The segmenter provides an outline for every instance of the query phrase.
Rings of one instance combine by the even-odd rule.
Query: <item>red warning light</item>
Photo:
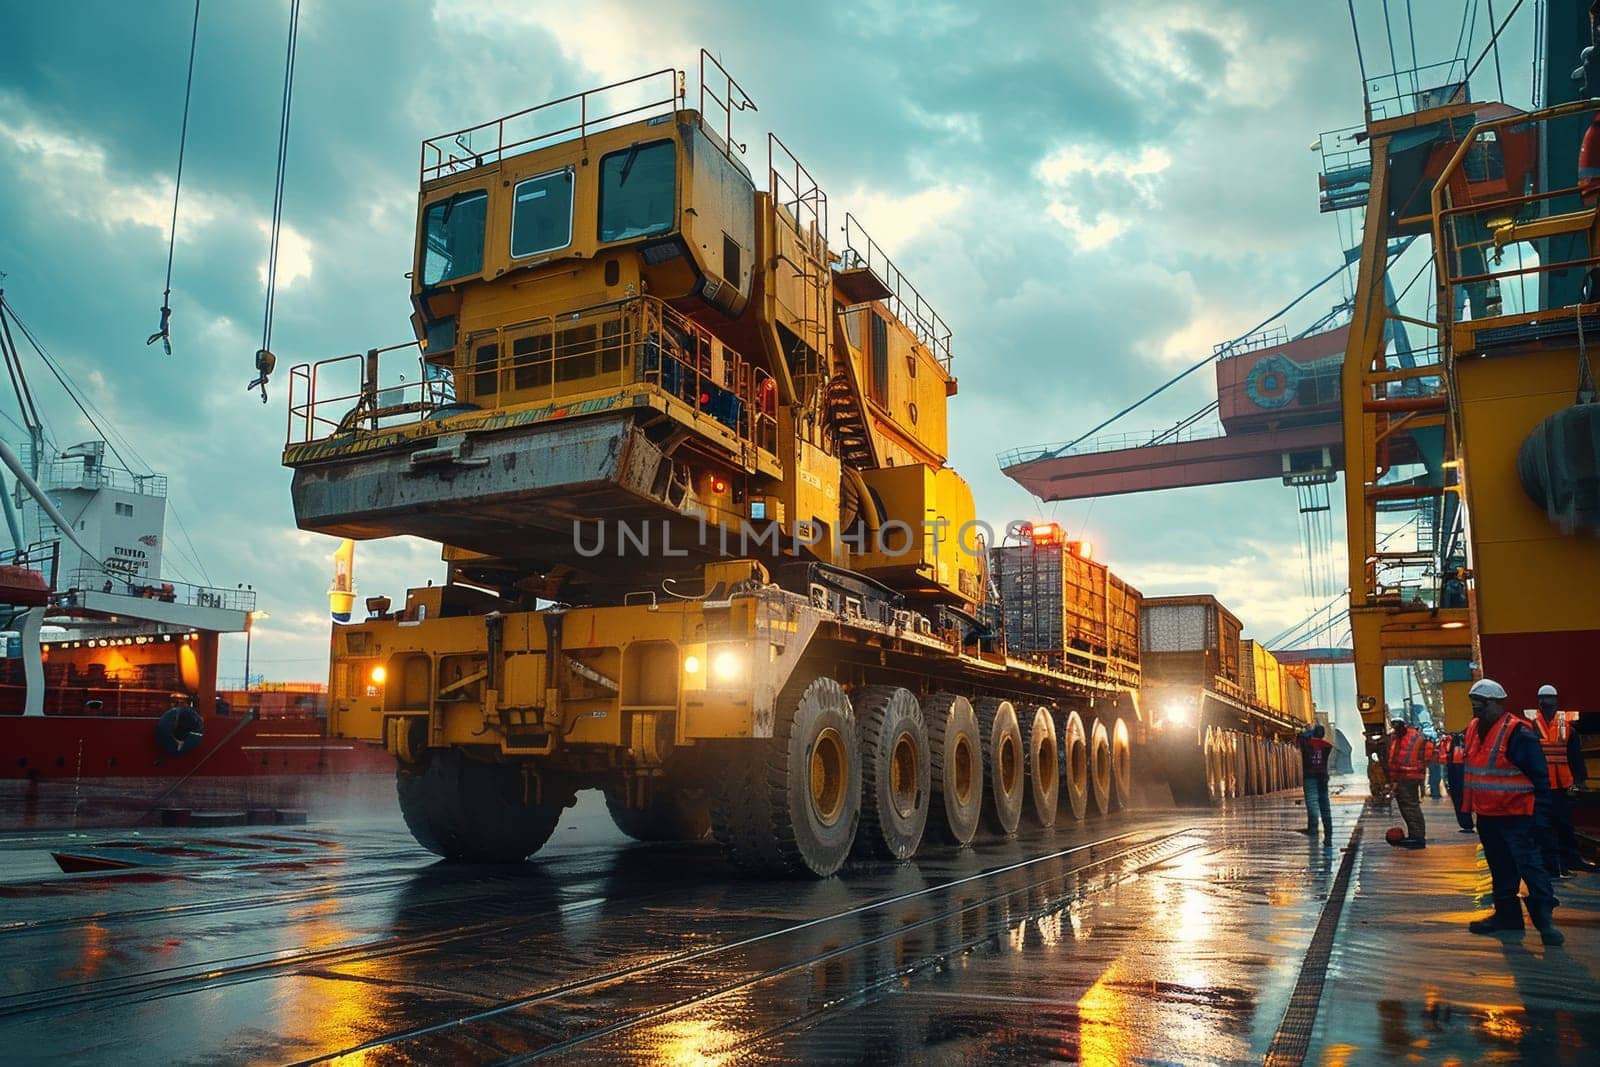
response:
[[[711,480],[711,488],[714,493],[719,494],[725,493],[728,488],[728,483],[724,478],[717,476],[713,476]]]

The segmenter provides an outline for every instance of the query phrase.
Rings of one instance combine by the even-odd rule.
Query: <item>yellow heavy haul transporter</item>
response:
[[[946,400],[955,393],[948,328],[848,215],[842,252],[828,248],[828,199],[779,139],[768,136],[763,184],[748,171],[730,120],[753,105],[723,69],[702,53],[699,108],[685,107],[684,75],[671,69],[544,105],[424,143],[412,295],[415,342],[294,368],[286,455],[300,527],[353,539],[413,534],[442,544],[448,581],[408,591],[404,605],[369,599],[367,620],[333,627],[329,718],[339,735],[382,739],[398,759],[400,808],[419,843],[448,858],[518,860],[540,848],[578,788],[602,788],[619,827],[644,840],[716,836],[747,869],[828,875],[854,851],[905,859],[928,833],[955,844],[970,842],[985,815],[998,832],[1015,832],[1023,815],[1052,824],[1063,791],[1075,818],[1127,801],[1138,720],[1138,592],[1119,600],[1122,623],[1108,623],[1106,569],[1073,552],[1102,590],[1098,624],[1079,626],[1057,656],[1008,657],[990,570],[991,535],[977,522],[968,484],[946,464]]]

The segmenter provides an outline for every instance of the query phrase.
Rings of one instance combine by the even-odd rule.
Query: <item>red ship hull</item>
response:
[[[324,720],[314,716],[252,717],[248,715],[207,715],[202,741],[190,751],[173,757],[158,746],[155,719],[141,716],[70,715],[0,716],[0,830],[158,824],[162,809],[257,811],[275,809],[302,810],[317,818],[352,812],[394,811],[394,760],[382,747],[324,736]]]

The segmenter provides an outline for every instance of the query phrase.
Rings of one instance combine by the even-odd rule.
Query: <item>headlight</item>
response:
[[[683,669],[686,674],[694,675],[699,673],[701,666],[699,658],[693,655],[687,655],[683,661]]]
[[[744,659],[738,652],[731,649],[721,649],[711,654],[711,668],[713,677],[720,683],[731,683],[739,681],[745,673]]]
[[[1188,725],[1192,720],[1192,709],[1188,704],[1181,702],[1174,702],[1165,706],[1163,710],[1163,722],[1168,725]]]
[[[380,685],[384,683],[386,679],[386,668],[380,664],[372,668],[369,676],[372,683],[376,685]]]

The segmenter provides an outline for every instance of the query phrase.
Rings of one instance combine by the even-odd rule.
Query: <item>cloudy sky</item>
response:
[[[252,667],[275,679],[324,677],[331,540],[295,531],[281,456],[288,364],[406,339],[418,144],[423,138],[612,80],[672,65],[694,71],[700,45],[720,58],[760,106],[745,124],[753,156],[767,128],[778,132],[828,191],[834,223],[853,210],[953,327],[960,394],[953,401],[953,462],[973,484],[983,515],[994,521],[1053,513],[1146,593],[1217,591],[1255,634],[1270,637],[1309,609],[1294,492],[1272,482],[1042,507],[999,472],[995,454],[1015,446],[1071,439],[1299,294],[1340,260],[1340,226],[1317,211],[1317,135],[1360,120],[1361,81],[1344,0],[1080,0],[1002,5],[817,2],[772,18],[756,3],[305,0],[302,11],[274,342],[281,369],[266,407],[244,389],[260,337],[287,0],[204,0],[174,272],[174,355],[145,347],[160,303],[192,3],[71,1],[13,6],[0,47],[0,266],[8,299],[149,466],[172,476],[171,500],[203,567],[167,550],[177,577],[254,585],[271,617],[257,627]],[[435,546],[399,542],[361,546],[356,565],[361,593],[395,595],[441,573]],[[1413,12],[1419,64],[1456,56],[1462,4],[1417,0]],[[1169,425],[1213,399],[1214,381],[1201,372],[1113,428],[1131,431]],[[1504,96],[1526,107],[1532,4],[1502,39]],[[1392,69],[1380,2],[1358,3],[1368,75]],[[57,442],[92,436],[59,390],[40,387]],[[1306,302],[1286,324],[1301,327],[1340,299],[1337,282]],[[1460,51],[1475,59],[1489,35],[1480,10]],[[243,641],[225,649],[224,680],[241,675]],[[1474,81],[1475,97],[1499,95],[1489,63]],[[1399,66],[1410,67],[1410,31],[1396,21]]]

